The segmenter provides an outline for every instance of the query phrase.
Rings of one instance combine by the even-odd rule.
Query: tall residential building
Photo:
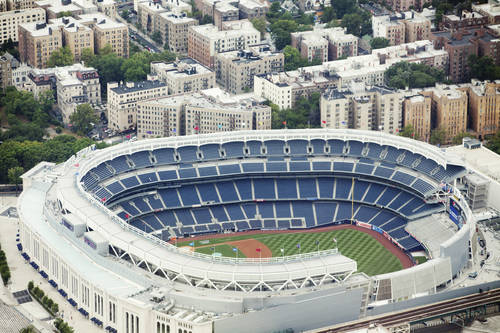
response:
[[[216,53],[244,49],[251,45],[257,44],[260,39],[260,32],[255,29],[250,21],[245,20],[231,22],[223,27],[226,30],[220,30],[215,26],[210,24],[199,26],[190,26],[188,30],[188,55],[206,66],[213,68]]]
[[[451,80],[457,83],[462,82],[466,82],[470,80],[470,70],[467,61],[470,55],[488,56],[492,58],[498,66],[500,63],[500,39],[489,30],[482,28],[471,29],[455,31],[444,31],[431,33],[436,48],[441,48],[448,52],[449,56],[449,63],[448,74]]]
[[[417,13],[414,11],[404,13],[406,18],[402,21],[405,25],[405,43],[409,43],[421,40],[429,40],[431,37],[431,30],[432,24],[430,20],[420,13]]]
[[[441,28],[448,30],[454,30],[474,27],[478,27],[483,26],[488,24],[488,17],[484,16],[477,12],[470,12],[463,9],[460,16],[452,14],[447,15],[443,15],[442,20],[440,24]]]
[[[429,142],[431,131],[431,97],[417,93],[410,96],[406,96],[403,102],[404,126],[411,125],[414,129],[415,132],[414,139]]]
[[[114,53],[119,56],[125,58],[129,56],[129,44],[128,25],[118,22],[103,14],[99,13],[94,13],[92,14],[85,14],[79,15],[79,22],[91,28],[94,33],[94,49],[96,53],[107,45],[109,45]]]
[[[351,34],[346,34],[345,28],[336,27],[327,29],[321,28],[316,28],[312,31],[298,32],[291,33],[291,45],[299,50],[302,56],[310,61],[314,59],[320,59],[322,62],[330,60],[335,60],[344,57],[357,56],[358,46],[358,38]]]
[[[238,4],[239,12],[240,19],[250,19],[262,17],[266,18],[265,17],[269,9],[269,5],[265,1],[247,0],[239,0]]]
[[[171,12],[163,12],[159,14],[159,30],[161,34],[163,43],[168,50],[177,54],[187,55],[188,51],[188,30],[190,26],[198,25],[198,21],[196,19],[188,17],[185,13],[178,14]]]
[[[472,4],[472,10],[475,11],[488,18],[488,24],[493,25],[500,24],[500,3],[492,1],[488,3],[478,4]]]
[[[280,52],[271,52],[268,45],[257,45],[245,50],[233,51],[218,53],[215,58],[215,69],[216,79],[219,85],[232,94],[242,93],[249,90],[253,91],[254,81],[254,76],[257,75],[283,71],[284,65],[284,55]]]
[[[500,128],[500,80],[493,82],[473,80],[471,84],[467,84],[461,89],[467,93],[468,97],[469,117],[469,128],[473,130],[476,135],[481,139],[488,135],[494,135]]]
[[[62,27],[63,41],[64,46],[68,47],[71,51],[74,57],[74,62],[80,62],[83,49],[89,49],[94,53],[94,34],[93,30],[86,26],[73,19],[67,18],[62,18],[57,20],[59,20],[63,23]]]
[[[35,0],[35,5],[46,10],[48,20],[49,19],[55,19],[61,16],[71,16],[76,17],[76,16],[85,12],[85,9],[79,6],[71,1],[55,0]],[[91,4],[94,8],[96,7]]]
[[[373,37],[381,37],[386,39],[389,41],[389,45],[393,46],[405,43],[405,26],[404,21],[395,16],[384,15],[386,16],[372,16],[372,23]]]
[[[168,11],[160,5],[162,4],[149,1],[147,2],[142,2],[138,4],[137,15],[138,22],[140,25],[146,32],[151,33],[156,31],[160,31],[159,18],[158,14]]]
[[[239,9],[227,2],[216,2],[214,7],[213,14],[213,23],[217,28],[222,29],[223,22],[231,21],[235,21],[239,19]]]
[[[157,62],[151,63],[151,78],[166,83],[168,90],[168,94],[178,94],[198,91],[213,88],[215,87],[215,74],[213,71],[190,58],[185,58],[171,63]]]
[[[7,6],[8,10],[19,10],[32,8],[36,7],[35,4],[35,0],[7,0]]]
[[[0,43],[4,43],[11,39],[15,42],[19,41],[18,36],[19,24],[28,23],[45,23],[46,17],[45,11],[41,8],[29,8],[31,9],[26,9],[9,11],[0,13]]]
[[[0,56],[0,89],[4,89],[12,85],[13,70],[19,67],[19,63],[16,58],[7,52]]]
[[[117,13],[116,7],[117,5],[115,1],[113,0],[93,0],[93,3],[97,6],[98,10],[98,11],[111,18],[115,18]]]
[[[417,42],[373,50],[371,54],[323,63],[322,65],[306,67],[293,71],[260,75],[256,75],[254,79],[254,92],[257,96],[267,98],[281,108],[292,108],[300,96],[307,96],[316,91],[321,92],[327,88],[348,86],[352,82],[363,82],[367,85],[383,85],[385,81],[384,72],[393,64],[403,61],[423,63],[436,68],[445,69],[448,64],[448,53],[443,50],[435,50],[431,41],[417,41]]]
[[[321,122],[325,128],[349,128],[367,130],[378,130],[393,134],[398,133],[402,126],[402,106],[403,96],[402,92],[378,86],[365,86],[364,84],[354,83],[347,88],[327,90],[321,97],[320,104]]]
[[[435,87],[425,89],[421,94],[432,97],[431,107],[433,122],[433,128],[443,129],[446,133],[446,142],[451,142],[454,137],[461,133],[466,132],[467,126],[467,114],[468,100],[466,92],[457,89],[456,87],[443,85],[438,85]]]
[[[397,11],[401,12],[403,11],[407,11],[413,8],[415,9],[422,10],[424,4],[431,2],[430,0],[390,0],[386,3],[392,8],[393,11]]]
[[[139,139],[170,136],[211,133],[255,129],[271,129],[271,108],[261,99],[257,99],[250,94],[234,95],[232,96],[216,88],[193,93],[174,95],[166,97],[144,100],[137,103],[137,135]]]
[[[107,110],[108,114],[109,128],[118,131],[123,131],[131,128],[135,128],[136,124],[137,106],[137,102],[146,99],[162,97],[168,95],[166,83],[158,81],[143,81],[141,82],[128,82],[121,84],[116,82],[108,83],[107,90]]]
[[[25,23],[19,25],[19,49],[21,61],[38,68],[45,68],[52,52],[62,47],[63,47],[62,33],[61,30],[57,24],[36,23]]]

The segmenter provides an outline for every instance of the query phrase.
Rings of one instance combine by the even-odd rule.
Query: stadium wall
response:
[[[471,224],[466,224],[454,236],[442,244],[440,246],[440,257],[445,258],[447,257],[451,259],[451,270],[452,276],[458,275],[461,270],[468,264],[469,260],[469,252],[470,244],[469,244]]]
[[[283,331],[290,328],[297,332],[359,319],[363,289],[347,290],[343,288],[337,288],[327,292],[314,292],[297,298],[295,303],[272,307],[266,309],[261,311],[248,313],[242,316],[237,316],[217,321],[214,324],[215,332],[230,333],[234,332],[245,333],[264,332]],[[334,304],[342,306],[331,306]]]

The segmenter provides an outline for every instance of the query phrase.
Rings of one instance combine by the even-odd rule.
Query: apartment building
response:
[[[35,0],[7,0],[7,9],[10,11],[17,10],[28,9],[36,7],[35,4]]]
[[[137,137],[141,139],[157,137],[198,134],[255,129],[256,130],[271,129],[271,108],[261,99],[257,99],[250,94],[231,96],[218,88],[214,88],[193,93],[176,95],[137,102]]]
[[[393,11],[397,11],[401,12],[403,11],[407,11],[413,8],[417,10],[422,10],[424,4],[431,2],[430,0],[390,0],[386,3],[392,8]]]
[[[470,55],[488,56],[492,58],[498,66],[500,63],[500,39],[489,30],[482,28],[476,28],[474,29],[464,29],[457,31],[443,31],[431,33],[436,48],[445,50],[449,55],[449,65],[447,72],[451,80],[456,83],[465,82],[470,81],[470,74],[467,60]]]
[[[470,84],[463,85],[460,89],[467,93],[468,99],[468,112],[469,128],[475,133],[478,138],[483,139],[488,135],[494,135],[500,128],[500,80],[495,82],[473,80]]]
[[[466,132],[467,126],[467,114],[468,100],[467,93],[452,86],[442,85],[438,85],[435,87],[425,89],[422,93],[423,95],[431,97],[431,110],[433,114],[434,123],[432,128],[439,128],[445,130],[446,134],[445,142],[451,142],[454,137],[461,133]]]
[[[429,142],[431,131],[431,96],[425,96],[419,93],[413,93],[405,97],[403,104],[403,111],[404,127],[410,125],[414,128],[414,139]]]
[[[171,63],[157,62],[151,63],[151,74],[149,77],[154,80],[158,80],[167,84],[168,94],[177,94],[193,92],[209,89],[215,87],[215,74],[213,71],[190,58],[184,58]]]
[[[284,55],[280,52],[271,52],[269,45],[257,45],[244,50],[223,52],[216,55],[215,60],[215,74],[217,83],[227,91],[233,94],[238,94],[249,90],[253,91],[254,80],[254,76],[257,75],[283,71],[284,65]]]
[[[409,43],[421,40],[426,40],[430,39],[432,21],[423,15],[412,10],[408,12],[398,13],[392,15],[372,16],[372,28],[374,37],[382,37],[389,40],[389,45],[397,45],[405,43]]]
[[[379,86],[367,86],[362,83],[352,83],[348,88],[336,89],[329,89],[321,96],[320,103],[321,122],[325,128],[349,128],[367,130],[378,130],[393,134],[397,134],[402,127],[402,111],[403,93],[398,91]]]
[[[28,8],[30,9],[25,9],[2,12],[0,12],[0,43],[4,43],[11,39],[15,42],[19,41],[18,36],[18,30],[19,24],[28,23],[45,23],[46,17],[45,11],[41,8]]]
[[[159,30],[161,34],[163,43],[168,49],[168,50],[177,54],[188,55],[188,30],[190,26],[198,25],[198,20],[189,17],[184,13],[177,14],[172,12],[163,12],[159,14]]]
[[[114,53],[121,57],[127,58],[129,55],[129,42],[128,27],[127,25],[116,21],[101,13],[94,13],[92,14],[83,14],[78,16],[79,22],[82,24],[87,26],[93,30],[94,36],[94,50],[96,53],[107,45],[109,45]]]
[[[62,32],[59,24],[33,23],[24,23],[19,25],[19,44],[20,60],[34,67],[41,68],[45,68],[49,58],[53,51],[63,47]]]
[[[62,30],[63,42],[64,46],[68,47],[71,51],[74,57],[74,62],[80,62],[83,49],[90,49],[94,53],[94,33],[92,29],[85,25],[72,18],[59,18],[61,19],[51,20],[51,23],[61,24]]]
[[[431,30],[432,24],[431,20],[426,17],[420,13],[413,11],[404,13],[405,17],[403,21],[405,25],[405,43],[411,43],[416,41],[425,40],[429,40],[431,37]]]
[[[12,85],[13,71],[20,65],[16,58],[7,52],[0,56],[0,89],[4,89]]]
[[[167,86],[165,83],[158,81],[144,81],[140,82],[134,82],[118,83],[116,82],[108,83],[107,88],[107,97],[108,127],[119,132],[136,127],[137,106],[137,102],[143,100],[162,97],[168,95]]]
[[[477,27],[483,26],[488,24],[488,17],[484,16],[477,12],[471,12],[463,10],[459,16],[453,14],[447,15],[443,15],[441,24],[440,24],[443,29],[454,30],[466,28]]]
[[[93,0],[93,2],[97,7],[99,12],[100,12],[109,17],[114,19],[116,17],[117,13],[116,6],[116,2],[113,0]]]
[[[498,2],[490,1],[491,2],[480,4],[472,4],[472,10],[479,13],[488,19],[488,24],[492,25],[499,24],[500,24],[500,5]]]
[[[268,4],[264,1],[260,2],[261,1],[249,0],[241,0],[238,2],[239,16],[240,19],[251,19],[255,18],[264,17],[265,18],[267,11],[268,13],[269,8]]]
[[[255,29],[250,21],[246,20],[228,22],[223,26],[223,30],[219,30],[216,26],[210,24],[199,26],[190,26],[188,30],[188,56],[213,69],[215,56],[218,53],[228,51],[241,50],[258,43],[260,39],[260,32]]]
[[[346,34],[345,28],[336,27],[327,29],[321,28],[316,28],[312,31],[298,32],[291,33],[291,45],[299,50],[301,56],[311,61],[314,59],[320,59],[322,62],[334,60],[345,57],[357,56],[358,46],[358,38],[351,34]]]
[[[222,29],[222,23],[229,21],[235,21],[239,19],[239,9],[227,2],[216,2],[214,7],[213,14],[213,23],[217,28]]]
[[[39,0],[35,2],[35,6],[42,8],[46,11],[47,19],[55,19],[60,17],[63,15],[67,16],[68,12],[71,16],[75,17],[80,14],[84,14],[86,7],[85,5],[86,3],[82,1],[79,3],[84,5],[83,8],[79,6],[71,1],[55,0]],[[90,2],[89,4],[95,9],[95,7]]]
[[[158,14],[168,11],[158,3],[150,1],[147,2],[142,2],[138,4],[137,15],[138,22],[140,25],[146,32],[151,33],[156,31],[160,31],[160,22]]]
[[[424,63],[433,67],[444,69],[448,66],[448,53],[443,50],[436,50],[431,41],[419,41],[412,43],[404,44],[373,50],[372,54],[359,56],[335,61],[325,62],[321,65],[306,67],[293,71],[254,76],[254,95],[268,99],[281,108],[292,108],[300,96],[308,96],[315,91],[323,92],[326,88],[348,86],[352,82],[363,82],[367,85],[380,86],[384,85],[385,81],[384,73],[391,65],[401,61]]]

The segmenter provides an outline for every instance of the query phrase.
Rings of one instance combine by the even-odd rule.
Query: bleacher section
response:
[[[404,149],[353,140],[323,139],[306,140],[294,139],[288,141],[278,140],[235,142],[186,146],[141,151],[113,158],[94,167],[81,178],[84,187],[103,203],[107,205],[124,220],[141,230],[159,235],[181,235],[232,230],[310,228],[356,220],[380,227],[407,249],[415,248],[421,245],[404,230],[408,221],[443,209],[442,205],[425,203],[424,198],[437,190],[439,182],[450,180],[463,173],[465,168],[452,165],[443,168],[434,161]]]

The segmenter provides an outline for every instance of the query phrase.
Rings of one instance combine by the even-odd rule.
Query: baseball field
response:
[[[356,261],[358,265],[358,271],[371,275],[381,274],[395,271],[412,266],[412,261],[396,246],[379,234],[371,230],[365,229],[350,225],[341,225],[317,229],[312,229],[301,231],[255,231],[227,234],[209,235],[178,240],[176,244],[180,247],[186,247],[197,252],[213,255],[232,257],[251,257],[256,258],[260,257],[285,256],[322,250],[338,247],[340,253]]]

